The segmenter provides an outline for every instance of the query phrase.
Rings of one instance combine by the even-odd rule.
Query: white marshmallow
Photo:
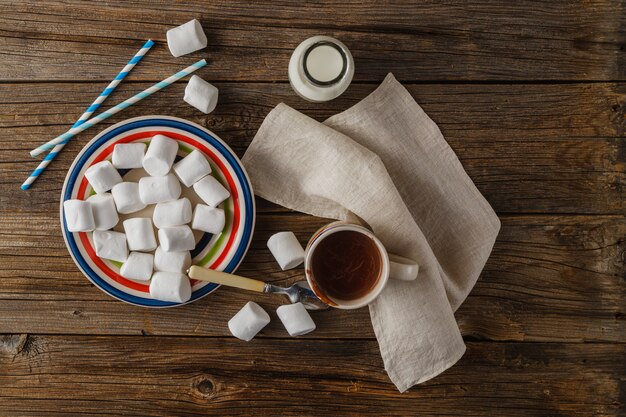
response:
[[[112,163],[114,167],[122,169],[142,168],[143,160],[146,150],[146,143],[136,142],[134,143],[129,143],[115,144],[112,157]]]
[[[141,281],[147,281],[151,278],[153,270],[153,265],[154,255],[147,253],[135,252],[131,252],[126,260],[123,264],[120,270],[121,275],[126,278]]]
[[[141,201],[146,204],[152,204],[170,201],[178,199],[181,193],[181,187],[179,182],[173,174],[169,174],[161,177],[142,177],[139,181],[139,193]]]
[[[108,160],[104,160],[88,168],[85,172],[85,176],[96,193],[100,194],[109,191],[115,185],[122,182],[122,178],[118,172]]]
[[[204,48],[207,46],[207,38],[199,21],[195,19],[179,26],[168,30],[166,35],[169,49],[171,53],[174,57],[179,57]]]
[[[151,219],[149,218],[144,218],[138,217],[125,220],[123,223],[124,230],[126,234],[129,250],[134,251],[151,251],[157,248],[157,244]]]
[[[160,244],[163,250],[169,252],[175,252],[193,250],[195,247],[195,241],[193,233],[188,226],[184,225],[185,226],[177,226],[159,229],[158,236]]]
[[[154,254],[154,267],[155,271],[168,272],[186,272],[191,265],[191,256],[189,251],[169,252],[165,251],[161,246],[158,246]]]
[[[211,176],[206,176],[193,185],[194,190],[199,197],[207,204],[211,206],[216,207],[230,196],[229,192],[218,180]]]
[[[93,232],[93,240],[97,256],[107,259],[122,262],[126,261],[128,255],[128,251],[126,237],[123,233],[112,231],[101,231],[97,230]]]
[[[166,202],[156,204],[153,214],[153,222],[158,229],[162,228],[183,225],[189,223],[192,217],[192,207],[190,201],[186,198],[182,198],[177,200]]]
[[[180,181],[187,187],[191,187],[196,182],[207,175],[211,173],[211,168],[205,156],[199,150],[194,150],[184,158],[175,164],[173,167],[174,172]]]
[[[271,236],[267,241],[267,245],[273,255],[283,271],[285,270],[293,268],[301,264],[304,260],[304,250],[295,236],[292,232],[280,232]]]
[[[215,234],[221,233],[225,225],[225,214],[222,209],[201,204],[197,204],[195,208],[192,223],[192,227],[193,229]]]
[[[149,288],[150,294],[153,299],[164,301],[184,303],[190,299],[192,294],[189,278],[181,273],[169,272],[154,272]]]
[[[257,304],[250,301],[234,316],[229,320],[228,325],[230,332],[239,339],[245,341],[249,341],[253,339],[259,331],[263,329],[270,321],[269,315]]]
[[[142,162],[143,168],[152,176],[165,176],[170,170],[178,151],[178,144],[175,140],[163,135],[157,134],[151,140]]]
[[[85,232],[95,230],[95,222],[92,210],[92,206],[89,202],[84,200],[73,199],[71,200],[67,200],[63,202],[64,213],[67,229],[71,232]]]
[[[87,200],[91,205],[95,222],[95,230],[108,230],[114,227],[118,223],[119,219],[118,215],[112,194],[108,193],[102,194],[95,194],[89,197]]]
[[[138,183],[132,182],[122,182],[114,186],[111,192],[118,212],[124,214],[132,213],[140,210],[146,207],[146,204],[141,200],[140,196]]]
[[[316,329],[316,326],[306,309],[302,303],[297,303],[278,307],[276,311],[279,318],[290,335],[291,336],[300,336],[311,332]]]
[[[184,101],[206,114],[211,113],[216,107],[218,100],[219,90],[214,86],[196,75],[193,75],[185,88]]]

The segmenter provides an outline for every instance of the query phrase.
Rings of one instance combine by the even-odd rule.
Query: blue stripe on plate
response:
[[[234,272],[243,259],[252,237],[254,222],[254,202],[252,189],[237,157],[219,140],[211,135],[206,131],[190,124],[177,120],[155,118],[130,122],[112,130],[103,135],[86,149],[80,156],[68,177],[63,200],[71,199],[72,191],[76,185],[78,174],[92,154],[98,150],[100,146],[112,138],[130,130],[143,127],[169,127],[179,129],[195,135],[215,147],[231,166],[242,188],[242,197],[244,201],[246,215],[241,226],[243,229],[242,238],[232,259],[224,269],[225,272]],[[112,296],[119,299],[139,306],[158,307],[167,307],[179,305],[179,303],[166,302],[133,296],[122,291],[112,286],[96,274],[82,256],[72,233],[68,231],[63,217],[62,221],[64,233],[73,255],[80,267],[93,283]],[[199,299],[216,288],[218,284],[210,284],[194,292],[189,302]]]

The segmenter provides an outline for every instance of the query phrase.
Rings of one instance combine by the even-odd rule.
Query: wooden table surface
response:
[[[272,2],[170,1],[45,2],[0,0],[0,38],[0,416],[132,415],[137,416],[340,416],[611,416],[626,415],[626,119],[626,13],[623,1],[483,1],[470,5],[462,1],[401,2],[375,1]],[[500,216],[503,226],[491,256],[474,290],[456,315],[467,345],[466,355],[447,372],[400,395],[386,376],[366,309],[350,312],[331,310],[315,314],[318,330],[302,338],[289,338],[273,312],[282,300],[223,288],[193,305],[167,310],[142,309],[116,301],[95,288],[79,271],[65,249],[59,225],[59,197],[65,174],[80,148],[102,128],[130,117],[153,114],[183,117],[212,129],[242,156],[266,114],[281,101],[319,120],[351,106],[374,90],[388,72],[393,72],[437,124],[478,187]],[[205,116],[182,101],[184,83],[176,84],[77,137],[27,193],[18,187],[36,165],[27,150],[65,131],[141,44],[150,37],[158,43],[109,100],[116,103],[203,56],[210,62],[198,74],[220,88],[220,102],[215,112]],[[356,63],[354,82],[344,95],[330,103],[312,104],[297,97],[289,87],[286,65],[297,43],[319,33],[337,37],[351,49]],[[304,215],[258,200],[258,218],[253,244],[239,273],[283,285],[301,278],[301,270],[281,272],[265,246],[268,235],[292,229],[303,243],[325,220]],[[253,341],[246,344],[230,336],[226,321],[250,298],[270,311],[274,321]],[[198,17],[210,39],[207,50],[173,59],[165,44],[166,29]]]

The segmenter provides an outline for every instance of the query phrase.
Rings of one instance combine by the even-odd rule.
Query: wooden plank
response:
[[[165,1],[109,1],[105,3],[72,1],[14,2],[3,0],[0,5],[3,11],[0,21],[0,80],[11,81],[50,80],[108,80],[145,39],[152,38],[160,42],[130,78],[140,80],[157,80],[181,65],[202,56],[210,58],[210,75],[215,80],[270,81],[285,81],[289,56],[299,42],[313,35],[326,34],[339,38],[351,48],[356,64],[355,80],[378,81],[390,70],[403,80],[623,80],[626,75],[626,61],[623,53],[625,16],[620,2],[606,1],[581,2],[557,1],[538,4],[529,0],[515,2],[487,1],[478,4],[459,1],[441,3],[435,0],[424,2],[376,2],[369,4],[356,0],[340,2],[330,1],[311,3],[278,1],[267,4],[193,0],[177,3]],[[165,31],[192,18],[201,19],[209,39],[209,48],[181,59],[175,59],[169,54],[165,42]]]
[[[467,352],[457,365],[433,380],[400,394],[389,381],[375,341],[255,340],[249,343],[221,338],[41,336],[7,335],[0,339],[0,404],[3,416],[127,415],[140,416],[219,416],[276,416],[405,416],[410,415],[475,416],[491,414],[511,416],[620,416],[624,411],[623,401],[626,345],[580,344],[469,343]]]
[[[444,84],[408,85],[408,89],[431,117],[436,121],[479,189],[498,212],[509,213],[527,212],[542,213],[626,213],[625,116],[626,84],[607,83],[571,85],[456,85]],[[79,136],[61,155],[27,194],[18,187],[37,163],[28,156],[28,150],[47,139],[63,132],[83,110],[88,99],[97,95],[103,86],[99,84],[55,83],[0,84],[0,145],[4,151],[0,154],[0,203],[7,211],[56,211],[59,190],[72,160],[86,141],[110,123],[106,122]],[[201,124],[216,132],[241,156],[252,139],[266,114],[279,102],[285,102],[320,121],[356,103],[374,89],[373,85],[354,84],[342,98],[329,103],[313,104],[301,100],[284,84],[241,83],[216,83],[220,90],[220,104],[215,112],[206,117],[181,100],[185,84],[175,85],[111,119],[111,123],[131,117],[150,114],[164,114],[182,117]],[[116,102],[149,85],[143,82],[123,85],[111,100]]]
[[[621,216],[504,216],[501,234],[479,282],[456,314],[462,333],[470,338],[501,341],[605,341],[626,342],[626,322],[625,318],[626,292],[624,256],[626,252],[626,220]],[[43,333],[193,335],[228,336],[227,321],[250,299],[264,306],[274,320],[263,332],[261,337],[288,337],[273,311],[285,301],[282,297],[262,295],[224,288],[191,305],[174,309],[158,310],[133,307],[112,299],[95,288],[77,269],[67,254],[57,223],[56,215],[5,213],[0,220],[0,333]],[[242,275],[280,284],[287,284],[303,278],[301,268],[281,272],[265,245],[267,238],[279,230],[293,230],[303,244],[326,220],[303,215],[260,214],[250,252],[238,272]],[[307,338],[374,338],[367,309],[355,311],[332,310],[314,313],[318,329]]]

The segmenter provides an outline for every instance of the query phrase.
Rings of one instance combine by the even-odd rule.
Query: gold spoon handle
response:
[[[237,288],[259,292],[264,292],[265,283],[264,282],[227,273],[204,268],[197,266],[191,266],[188,272],[188,276],[192,279],[211,282]]]

